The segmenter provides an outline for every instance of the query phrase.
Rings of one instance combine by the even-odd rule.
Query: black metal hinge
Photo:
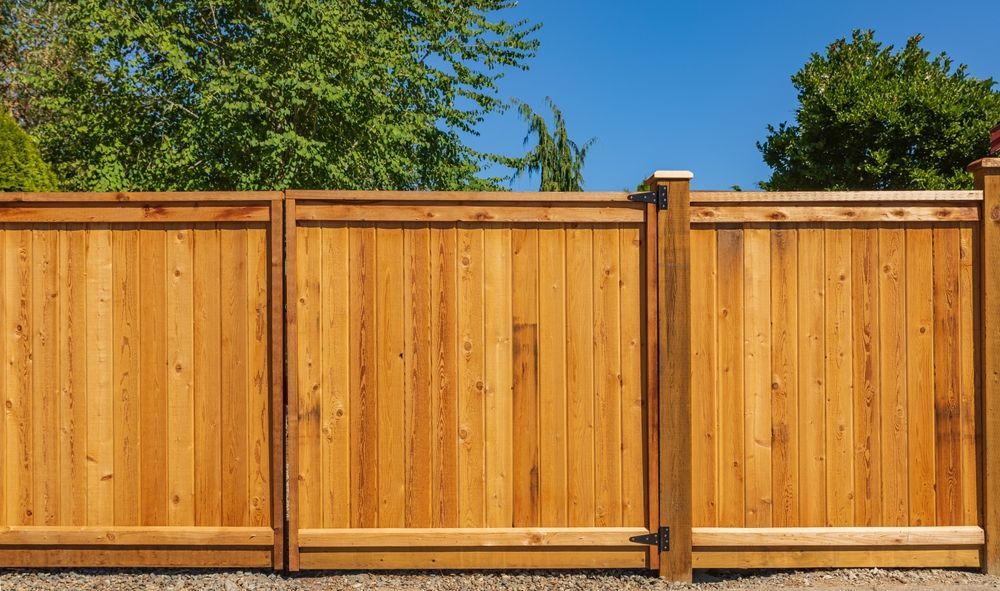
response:
[[[666,186],[658,186],[655,191],[631,194],[627,197],[631,201],[647,203],[652,203],[656,205],[658,209],[666,209],[668,201],[668,191]]]
[[[660,527],[657,533],[652,533],[631,537],[628,541],[635,543],[658,546],[659,552],[665,552],[670,550],[670,527]]]

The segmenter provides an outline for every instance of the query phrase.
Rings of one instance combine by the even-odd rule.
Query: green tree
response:
[[[498,81],[511,69],[524,68],[537,49],[536,25],[506,17],[515,0],[182,0],[163,2],[149,0],[15,0],[8,2],[0,33],[14,45],[16,59],[0,71],[0,87],[8,89],[3,99],[70,188],[92,190],[154,190],[324,188],[437,189],[473,188],[493,184],[477,177],[496,157],[474,151],[462,141],[462,134],[473,134],[485,114],[505,108],[498,94]]]
[[[596,142],[596,138],[591,138],[580,147],[569,138],[564,115],[551,98],[546,97],[546,103],[552,112],[554,132],[550,132],[545,118],[537,113],[526,103],[516,101],[521,116],[529,125],[529,130],[524,139],[524,146],[534,141],[534,147],[522,158],[511,163],[518,176],[526,172],[530,175],[538,173],[540,177],[540,191],[581,191],[584,183],[582,171],[589,148]]]
[[[43,160],[36,145],[18,125],[10,114],[0,108],[0,191],[54,191],[57,187],[56,179],[50,168]]]
[[[992,79],[978,80],[968,75],[964,64],[955,68],[945,53],[933,58],[920,46],[921,36],[912,37],[899,52],[876,41],[872,31],[858,31],[849,40],[842,38],[829,45],[825,55],[816,54],[791,78],[798,91],[799,104],[795,123],[768,127],[768,137],[757,146],[773,171],[770,180],[760,184],[766,190],[957,189],[971,187],[971,176],[965,172],[965,166],[976,158],[987,155],[989,129],[1000,120],[1000,98]]]

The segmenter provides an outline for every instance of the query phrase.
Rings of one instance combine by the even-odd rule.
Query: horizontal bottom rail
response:
[[[770,547],[763,549],[748,548],[744,549],[726,548],[694,548],[692,555],[693,568],[706,569],[821,568],[936,568],[955,567],[972,568],[980,566],[980,548],[942,548],[897,546],[891,550],[884,546],[874,547],[838,547],[834,548]]]
[[[364,570],[397,569],[528,569],[650,568],[648,547],[632,543],[632,547],[498,547],[460,548],[404,547],[371,549],[353,548],[324,549],[304,548],[300,551],[300,568],[305,570],[326,569]]]
[[[761,528],[694,528],[692,533],[693,547],[693,568],[853,568],[876,567],[978,567],[980,563],[980,550],[984,542],[983,528],[974,526],[936,527],[847,527]]]
[[[272,529],[264,527],[149,526],[126,526],[106,527],[84,526],[13,526],[0,528],[0,551],[5,546],[128,546],[132,547],[209,546],[240,547],[271,547],[274,543],[274,533]]]
[[[105,547],[91,546],[61,546],[28,546],[22,547],[0,546],[0,564],[4,567],[37,567],[41,568],[76,567],[156,567],[201,568],[271,568],[274,564],[272,548],[253,547],[202,546],[144,547],[110,546]]]
[[[649,534],[647,528],[633,528],[400,528],[302,529],[298,533],[299,546],[307,548],[448,547],[506,547],[529,546],[570,547],[593,546],[636,546],[630,541],[631,537]]]
[[[940,526],[936,527],[826,527],[770,528],[694,528],[692,533],[693,547],[723,547],[730,546],[744,547],[777,546],[785,547],[806,546],[961,546],[977,547],[984,543],[984,530],[977,526]]]

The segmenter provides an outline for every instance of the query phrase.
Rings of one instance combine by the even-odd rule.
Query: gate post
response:
[[[982,439],[982,524],[985,534],[985,543],[981,558],[982,572],[995,575],[1000,574],[1000,453],[991,448],[999,445],[992,442],[1000,441],[1000,315],[1000,258],[1000,158],[985,158],[972,163],[967,169],[975,175],[975,188],[984,192],[983,209],[983,220],[979,266],[981,277],[981,343],[976,343],[982,347],[981,367]]]
[[[691,358],[690,276],[690,184],[693,174],[686,171],[656,171],[646,183],[655,192],[662,186],[667,192],[666,208],[657,209],[657,271],[658,343],[659,489],[659,524],[661,528],[669,528],[669,550],[659,552],[659,573],[661,577],[676,581],[691,581],[692,575]]]

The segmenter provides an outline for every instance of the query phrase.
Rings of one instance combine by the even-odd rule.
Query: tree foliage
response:
[[[992,79],[978,80],[968,75],[964,65],[955,66],[945,53],[932,58],[920,45],[922,37],[913,36],[899,52],[876,41],[872,31],[858,31],[829,45],[825,55],[815,54],[792,78],[800,100],[795,123],[769,127],[766,141],[757,144],[773,174],[761,187],[768,190],[957,189],[971,186],[971,178],[964,169],[975,158],[987,155],[989,129],[1000,120],[1000,98]]]
[[[590,147],[596,142],[596,138],[592,138],[580,146],[569,138],[564,115],[551,98],[547,97],[546,103],[552,113],[553,131],[550,132],[548,123],[543,116],[537,113],[527,103],[517,102],[520,115],[529,125],[529,130],[524,139],[524,145],[534,142],[534,146],[523,158],[511,163],[517,173],[540,174],[540,191],[582,191],[584,182],[582,170]]]
[[[57,188],[56,179],[50,168],[43,160],[37,147],[23,130],[17,124],[10,114],[0,108],[0,191],[51,191]]]
[[[485,114],[502,109],[497,83],[507,70],[524,67],[536,51],[535,24],[504,18],[514,0],[176,0],[165,2],[146,0],[11,0],[0,26],[16,57],[0,74],[8,107],[39,142],[44,153],[70,188],[93,190],[160,190],[318,188],[466,188],[488,184],[475,176],[495,157],[474,151],[461,140],[462,134],[474,132]]]

